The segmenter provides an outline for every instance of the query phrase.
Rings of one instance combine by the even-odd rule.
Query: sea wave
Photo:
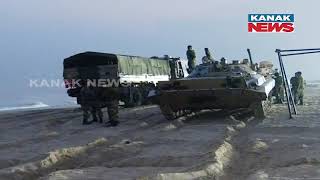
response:
[[[37,103],[24,104],[20,106],[10,107],[0,107],[0,111],[9,111],[18,110],[31,109],[35,109],[46,108],[50,106],[46,104],[41,102],[35,102]]]

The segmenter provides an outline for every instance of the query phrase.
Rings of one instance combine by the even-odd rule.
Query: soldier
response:
[[[301,105],[305,104],[304,103],[303,101],[304,93],[304,80],[302,76],[302,74],[299,70],[299,72],[297,72],[297,94],[296,94],[298,102],[297,103]]]
[[[109,121],[105,123],[106,127],[113,127],[118,125],[119,124],[118,117],[118,103],[119,101],[117,88],[113,88],[111,87],[109,88],[104,88],[100,89],[101,95],[101,99],[103,99],[103,102],[106,102],[105,106],[108,108],[108,111]]]
[[[297,76],[298,76],[296,72],[295,75],[296,76],[294,76],[290,79],[291,89],[292,94],[294,98],[295,104],[297,103],[296,95],[297,85]]]
[[[118,100],[113,100],[109,102],[108,102],[107,106],[108,110],[109,121],[107,122],[106,123],[106,127],[113,127],[118,125],[119,124],[118,117]]]
[[[103,122],[103,114],[101,108],[101,103],[99,102],[99,98],[97,93],[94,87],[91,86],[89,87],[85,85],[85,86],[82,87],[80,91],[81,103],[81,107],[83,111],[83,125],[87,125],[93,123],[91,122],[96,122],[98,121],[97,114],[98,114],[100,124],[101,123]],[[90,112],[93,118],[93,120],[92,121],[88,121],[88,120],[90,116]]]
[[[275,75],[274,80],[275,78],[275,89],[276,103],[278,104],[282,104],[284,101],[284,91],[283,82],[282,75],[281,77],[277,71],[274,75]]]
[[[246,65],[249,65],[249,60],[247,59],[243,59],[242,63]]]
[[[189,66],[188,70],[188,73],[191,73],[195,67],[196,55],[194,49],[193,51],[191,44],[190,46],[189,44],[188,49],[186,53],[188,61],[188,68]]]
[[[303,94],[304,86],[304,81],[302,77],[302,73],[300,72],[296,72],[294,78],[293,76],[290,80],[290,82],[292,86],[292,91],[294,98],[295,104],[299,104],[303,105],[303,100],[304,92]]]
[[[220,64],[223,66],[227,65],[227,61],[223,56],[220,60]]]
[[[225,69],[226,71],[227,65],[227,61],[223,56],[220,60],[221,69],[224,71]]]
[[[214,61],[208,48],[203,49],[205,50],[205,55],[202,59],[202,63],[204,64],[209,63],[213,63]]]
[[[214,71],[218,72],[222,70],[223,66],[221,65],[219,61],[214,61]]]
[[[253,66],[254,71],[259,71],[260,67],[259,69],[259,64],[257,63],[256,62]]]

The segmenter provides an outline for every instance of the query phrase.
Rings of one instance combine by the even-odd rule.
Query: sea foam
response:
[[[41,102],[37,102],[35,103],[25,104],[20,106],[10,107],[0,107],[0,111],[10,111],[17,110],[32,109],[37,109],[49,107],[50,106]]]

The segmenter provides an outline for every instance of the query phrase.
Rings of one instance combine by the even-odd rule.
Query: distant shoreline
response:
[[[60,106],[52,106],[36,107],[31,107],[21,108],[17,107],[18,108],[14,109],[16,107],[1,108],[0,109],[0,114],[7,113],[11,113],[22,112],[31,111],[48,110],[65,109],[78,108],[81,106],[77,105],[62,105]]]

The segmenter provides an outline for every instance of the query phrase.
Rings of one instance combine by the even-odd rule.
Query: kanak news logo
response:
[[[253,33],[265,32],[268,33],[289,33],[294,32],[295,29],[294,24],[294,14],[248,14],[248,32]]]

